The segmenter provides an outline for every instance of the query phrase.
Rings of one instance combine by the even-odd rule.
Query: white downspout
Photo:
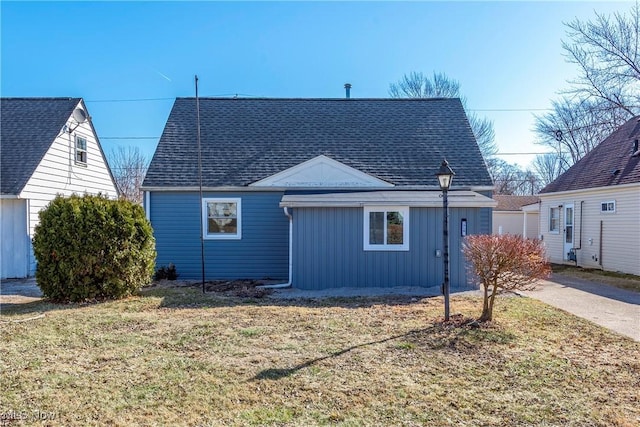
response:
[[[292,272],[293,264],[292,260],[293,254],[293,219],[288,209],[288,207],[284,207],[284,214],[288,217],[289,221],[289,233],[288,266],[288,282],[279,284],[265,285],[257,286],[260,288],[274,289],[287,288],[292,286]]]
[[[528,238],[527,233],[527,212],[523,210],[524,215],[523,224],[523,235],[522,233],[523,238]]]

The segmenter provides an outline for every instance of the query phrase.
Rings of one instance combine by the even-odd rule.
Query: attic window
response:
[[[609,201],[605,202],[601,202],[601,213],[614,213],[616,210],[616,205],[615,201]]]
[[[75,160],[76,164],[87,165],[87,139],[79,136],[75,136]]]

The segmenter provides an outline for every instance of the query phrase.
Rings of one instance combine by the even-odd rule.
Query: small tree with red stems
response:
[[[466,238],[463,247],[463,252],[468,261],[468,269],[477,279],[483,291],[484,298],[482,315],[478,320],[482,322],[493,320],[493,309],[496,295],[501,291],[530,290],[534,288],[538,280],[549,277],[551,270],[545,256],[544,248],[540,240],[534,239],[528,239],[515,235],[505,234],[507,235],[471,235]]]

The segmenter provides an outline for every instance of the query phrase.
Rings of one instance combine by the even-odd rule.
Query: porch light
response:
[[[441,190],[445,191],[449,190],[454,174],[455,175],[445,158],[442,163],[436,175],[438,179]]]

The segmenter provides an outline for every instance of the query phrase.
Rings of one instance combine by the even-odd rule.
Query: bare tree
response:
[[[506,195],[530,195],[537,194],[541,188],[541,182],[537,174],[530,170],[524,170],[517,165],[508,163],[501,159],[493,158],[491,161],[492,165],[494,184],[494,193]]]
[[[639,54],[640,38],[640,9],[637,2],[632,6],[629,15],[617,12],[612,17],[597,13],[593,21],[583,22],[577,19],[565,24],[568,28],[567,34],[570,40],[563,42],[562,46],[566,53],[567,60],[578,65],[580,72],[579,76],[571,82],[574,86],[569,92],[576,94],[582,99],[596,98],[625,111],[629,117],[634,116],[640,107],[640,58]]]
[[[558,177],[566,170],[563,166],[567,162],[564,162],[559,158],[558,153],[550,153],[536,156],[533,162],[533,167],[539,178],[539,183],[541,187],[543,187],[554,181]]]
[[[143,156],[138,147],[124,147],[120,146],[110,153],[109,160],[110,167],[121,197],[136,203],[142,203],[142,192],[140,188],[143,182],[149,163],[148,159]]]
[[[493,310],[496,296],[501,292],[519,290],[528,290],[533,289],[539,280],[547,278],[551,271],[545,255],[545,249],[541,241],[534,239],[527,239],[518,235],[504,234],[506,235],[474,235],[466,237],[463,246],[463,253],[468,261],[468,271],[475,277],[483,292],[483,310],[479,321],[491,321],[493,317]]]
[[[552,102],[552,112],[536,117],[535,131],[538,143],[555,151],[560,170],[565,170],[585,155],[627,120],[640,112],[640,58],[638,50],[640,46],[640,9],[637,2],[628,14],[615,13],[612,17],[596,13],[594,21],[583,22],[577,19],[566,24],[568,40],[563,41],[562,45],[568,62],[576,64],[579,70],[578,78],[570,81],[570,86],[559,100]],[[547,159],[541,159],[539,166],[546,166],[549,173]]]
[[[536,116],[535,130],[538,144],[548,147],[557,152],[557,159],[563,162],[561,168],[565,170],[579,160],[629,118],[625,110],[616,107],[603,100],[589,99],[572,101],[567,98],[563,98],[557,101],[552,101],[552,111],[541,116]]]
[[[403,76],[398,82],[390,84],[389,95],[393,98],[460,98],[460,99],[466,111],[466,99],[461,94],[459,82],[450,78],[443,73],[438,73],[434,72],[432,78],[419,72],[412,72]],[[466,112],[470,125],[485,161],[497,153],[497,146],[495,142],[495,134],[492,121],[479,117],[474,113]]]

